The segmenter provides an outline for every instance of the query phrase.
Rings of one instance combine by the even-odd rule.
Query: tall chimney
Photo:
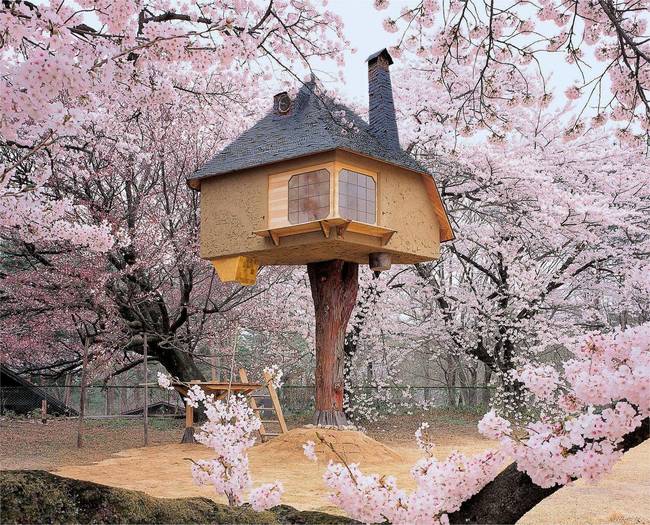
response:
[[[369,96],[369,131],[388,149],[400,149],[398,131],[389,68],[394,60],[385,48],[380,51],[369,56],[367,60],[368,66]]]

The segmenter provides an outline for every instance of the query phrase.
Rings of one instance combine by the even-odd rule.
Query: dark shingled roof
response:
[[[252,127],[241,135],[192,175],[188,179],[195,180],[285,160],[340,148],[354,152],[422,173],[428,173],[427,169],[403,150],[385,148],[369,131],[369,126],[367,122],[350,109],[321,94],[314,81],[310,81],[302,87],[292,104],[291,110],[286,114],[280,114],[272,110]],[[342,118],[343,114],[346,121],[354,124],[353,129],[347,129]]]

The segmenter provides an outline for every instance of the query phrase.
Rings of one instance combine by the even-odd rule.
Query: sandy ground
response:
[[[200,495],[224,502],[225,499],[215,496],[212,489],[194,486],[190,472],[190,461],[210,457],[210,450],[200,445],[173,444],[123,451],[94,465],[66,466],[54,471],[60,475],[143,491],[157,497],[186,497]],[[285,489],[283,502],[303,510],[316,510],[340,514],[338,508],[329,505],[322,480],[322,475],[328,459],[320,454],[318,463],[311,462],[302,454],[301,445],[309,439],[314,440],[313,431],[296,430],[302,439],[292,439],[290,443],[270,442],[253,447],[249,454],[252,475],[256,484],[281,480]],[[361,468],[370,472],[394,475],[406,488],[415,486],[409,475],[410,467],[421,455],[414,445],[391,444],[390,448],[380,444],[366,447],[363,454],[355,454],[360,440],[341,439],[337,450],[345,449],[346,460],[358,462]],[[442,457],[450,453],[453,448],[469,453],[480,451],[490,446],[488,441],[476,438],[450,440],[437,446],[437,454]]]
[[[579,482],[564,488],[538,506],[519,522],[526,524],[601,524],[612,523],[635,524],[650,523],[650,442],[629,453],[604,480],[594,486]],[[124,451],[95,465],[61,468],[56,472],[62,475],[143,491],[159,497],[177,497],[201,495],[217,499],[210,489],[193,486],[189,470],[189,461],[184,458],[198,459],[208,457],[210,451],[199,445],[180,445],[173,444]],[[329,504],[324,493],[321,477],[326,461],[320,459],[317,465],[296,454],[274,454],[263,445],[254,447],[250,454],[251,469],[256,484],[280,479],[285,487],[284,502],[303,510],[319,510],[334,513],[340,512]],[[413,487],[408,470],[419,456],[417,449],[410,445],[392,444],[391,448],[398,454],[392,461],[382,454],[375,460],[368,458],[359,462],[364,470],[396,476],[402,486]],[[437,456],[444,457],[454,448],[466,453],[478,452],[490,446],[489,442],[476,437],[464,438],[460,437],[438,443]]]
[[[115,423],[92,423],[87,432],[87,447],[78,452],[74,446],[75,425],[70,422],[53,422],[45,426],[35,423],[7,424],[0,424],[0,468],[44,468],[62,475],[141,491],[160,497],[206,496],[222,502],[209,487],[195,487],[191,479],[189,458],[194,460],[211,457],[210,450],[200,445],[179,445],[178,440],[181,433],[178,424],[156,429],[152,432],[153,445],[147,448],[134,448],[141,444],[141,426],[132,423],[118,428]],[[536,507],[519,522],[527,525],[548,524],[650,524],[650,443],[646,443],[626,454],[610,474],[596,485],[577,482],[562,489]],[[323,457],[316,465],[306,460],[299,449],[306,434],[288,442],[279,439],[253,448],[249,456],[255,484],[281,479],[285,487],[284,502],[298,508],[337,512],[327,501],[321,477],[327,460]],[[419,417],[404,417],[394,419],[370,429],[370,435],[388,446],[363,444],[367,451],[360,456],[354,453],[359,449],[359,441],[348,440],[348,459],[359,462],[364,470],[396,476],[403,487],[413,487],[408,469],[420,456],[410,437],[418,424]],[[473,416],[438,415],[430,420],[437,456],[442,459],[454,449],[467,453],[479,452],[493,444],[477,435]]]

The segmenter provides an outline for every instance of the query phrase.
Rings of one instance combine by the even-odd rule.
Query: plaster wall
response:
[[[243,254],[277,248],[272,246],[269,241],[252,233],[254,231],[268,228],[269,208],[269,176],[331,162],[334,156],[333,151],[276,164],[208,178],[201,181],[201,209],[200,254],[202,258],[209,259],[223,256]]]
[[[379,251],[392,253],[394,264],[416,263],[439,257],[439,223],[422,175],[358,155],[339,150],[271,165],[201,180],[201,257],[208,259],[227,256],[248,255],[257,258],[261,265],[280,264],[300,264],[337,258],[367,264],[369,253]],[[379,239],[350,232],[339,235],[334,229],[327,240],[319,231],[281,238],[280,246],[274,246],[270,240],[256,235],[252,231],[268,229],[270,220],[269,205],[269,180],[277,179],[277,175],[324,164],[329,164],[337,175],[340,169],[347,168],[370,174],[377,179],[377,225],[397,230],[389,243],[382,247]],[[332,198],[336,200],[336,183]],[[336,210],[336,201],[331,207]]]
[[[376,173],[378,178],[377,225],[398,230],[386,247],[391,251],[409,254],[423,258],[435,258],[439,257],[440,233],[439,221],[428,195],[423,175],[347,152],[339,151],[336,157],[337,166],[355,165]]]

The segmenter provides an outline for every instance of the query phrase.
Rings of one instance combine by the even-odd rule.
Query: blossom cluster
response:
[[[573,358],[563,363],[563,377],[545,367],[527,367],[518,377],[542,403],[556,404],[562,410],[556,415],[543,415],[539,420],[527,424],[522,428],[513,427],[493,410],[487,413],[479,424],[479,430],[486,436],[500,441],[502,451],[514,458],[519,469],[526,472],[536,484],[545,487],[566,483],[578,478],[595,481],[608,472],[623,453],[619,446],[624,436],[639,427],[650,414],[650,323],[611,334],[592,336],[572,348]]]
[[[471,497],[496,476],[504,460],[504,455],[494,449],[471,457],[454,451],[445,461],[439,461],[430,456],[420,459],[410,471],[416,483],[416,489],[409,493],[398,487],[394,477],[363,473],[356,464],[347,465],[330,461],[323,479],[330,490],[330,498],[333,503],[342,509],[351,517],[366,523],[381,523],[387,521],[394,524],[410,524],[414,523],[429,524],[448,523],[447,514],[458,510],[463,502]]]
[[[244,494],[252,485],[247,450],[253,446],[255,441],[255,434],[261,426],[261,422],[249,405],[245,397],[237,395],[231,396],[224,401],[214,399],[213,395],[205,395],[197,384],[189,390],[187,402],[192,406],[197,406],[199,401],[203,403],[208,421],[201,426],[201,432],[196,435],[197,441],[213,449],[217,456],[213,459],[196,461],[192,467],[192,475],[195,482],[201,485],[212,485],[217,493],[226,496],[230,505],[242,505]],[[251,491],[250,502],[254,509],[259,511],[279,504],[283,490],[282,483],[276,482],[263,485]]]
[[[479,133],[487,127],[494,133],[494,138],[502,138],[512,121],[507,108],[521,109],[533,101],[543,107],[553,93],[546,80],[540,93],[532,86],[547,75],[536,56],[555,52],[574,68],[576,81],[564,92],[567,102],[581,101],[576,113],[568,112],[566,122],[566,140],[572,140],[586,132],[585,110],[592,107],[596,118],[602,116],[620,122],[617,134],[623,144],[643,144],[650,126],[650,112],[644,95],[650,88],[650,70],[648,60],[648,0],[641,0],[638,4],[577,1],[569,5],[559,0],[543,0],[531,9],[515,3],[498,10],[487,9],[480,1],[425,0],[418,2],[404,2],[399,15],[386,18],[382,27],[389,33],[400,33],[397,45],[391,49],[394,57],[408,52],[415,62],[407,69],[409,75],[421,67],[429,71],[428,91],[436,83],[443,85],[456,106],[455,123],[460,133]],[[611,94],[605,102],[598,94],[605,78]],[[580,64],[590,60],[591,76],[583,76]],[[375,0],[375,8],[380,11],[388,7],[388,0]],[[440,97],[431,92],[428,96],[439,101]],[[443,67],[428,67],[439,62]]]
[[[264,484],[250,492],[250,504],[255,511],[260,511],[274,507],[280,504],[281,497],[284,490],[282,483],[278,481],[274,481],[276,482]]]
[[[433,452],[435,445],[431,439],[427,435],[427,431],[429,427],[429,423],[423,422],[420,426],[415,433],[416,444],[420,450],[429,456],[431,456]]]
[[[272,366],[264,368],[263,373],[266,379],[268,377],[273,386],[277,389],[281,388],[283,384],[282,375],[283,377],[283,372],[278,365],[272,365]]]
[[[198,401],[202,401],[208,421],[201,426],[201,432],[196,435],[197,441],[216,451],[216,458],[209,460],[200,460],[192,465],[193,480],[199,485],[212,485],[217,493],[225,495],[231,505],[241,505],[244,494],[251,484],[247,451],[255,442],[254,433],[258,431],[261,424],[243,396],[232,396],[226,400],[214,400],[212,395],[199,394],[203,391],[196,385],[189,390],[187,402],[192,406],[197,406]]]
[[[158,385],[162,388],[166,390],[173,390],[171,378],[166,374],[159,372],[157,374],[157,379]]]
[[[315,443],[310,440],[303,444],[303,450],[304,454],[309,460],[314,462],[317,461],[317,457],[315,449]]]
[[[513,378],[523,382],[532,393],[538,398],[543,400],[547,400],[552,398],[558,386],[559,375],[556,369],[549,365],[536,365],[528,363],[511,374]]]

